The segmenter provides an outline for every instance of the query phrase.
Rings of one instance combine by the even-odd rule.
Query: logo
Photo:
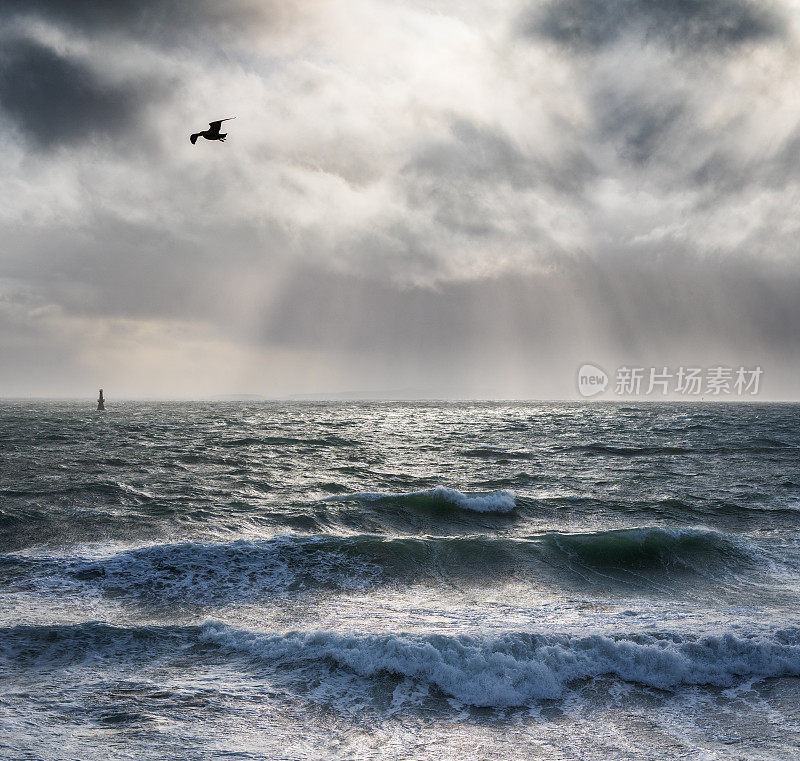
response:
[[[642,367],[622,366],[616,369],[614,384],[609,391],[619,396],[668,396],[705,398],[710,397],[741,397],[754,396],[759,393],[761,380],[764,371],[761,366],[749,367],[716,366],[704,368],[691,366],[669,367]],[[583,397],[593,397],[605,391],[609,385],[609,376],[600,367],[590,364],[583,364],[578,371],[578,390]]]
[[[579,368],[578,375],[578,388],[581,395],[585,397],[592,397],[606,390],[609,382],[609,378],[605,371],[595,365],[589,364],[584,364]]]

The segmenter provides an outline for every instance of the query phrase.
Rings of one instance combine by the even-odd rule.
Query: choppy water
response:
[[[0,402],[0,756],[4,759],[366,759],[379,758],[782,759],[800,757],[800,405],[360,404],[117,404],[102,414],[81,403]]]

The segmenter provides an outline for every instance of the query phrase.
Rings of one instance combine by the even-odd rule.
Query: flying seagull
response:
[[[208,130],[202,131],[191,135],[190,140],[192,144],[195,144],[197,140],[201,136],[208,140],[214,140],[225,141],[227,133],[220,133],[222,122],[236,118],[237,117],[230,117],[228,118],[210,122]]]

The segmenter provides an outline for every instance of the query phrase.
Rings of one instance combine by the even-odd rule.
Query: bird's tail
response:
[[[191,134],[190,139],[191,143],[194,145],[201,133]]]

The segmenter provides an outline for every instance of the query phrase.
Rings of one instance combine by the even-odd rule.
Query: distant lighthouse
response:
[[[99,390],[99,395],[97,405],[97,410],[99,411],[103,411],[105,410],[104,403],[103,388]]]

